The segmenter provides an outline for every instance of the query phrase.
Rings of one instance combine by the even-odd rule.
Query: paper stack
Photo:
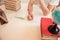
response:
[[[4,1],[6,9],[16,11],[20,9],[21,8],[20,1],[21,0],[6,0]]]

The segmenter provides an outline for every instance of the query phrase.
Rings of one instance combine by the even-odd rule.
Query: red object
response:
[[[53,23],[52,19],[48,18],[41,18],[41,27],[42,35],[54,36],[60,36],[60,34],[55,35],[50,33],[48,30],[48,27],[51,25],[53,25]]]

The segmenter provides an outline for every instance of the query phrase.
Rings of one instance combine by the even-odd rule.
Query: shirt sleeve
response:
[[[59,0],[51,0],[49,4],[52,5],[57,6],[59,4]]]

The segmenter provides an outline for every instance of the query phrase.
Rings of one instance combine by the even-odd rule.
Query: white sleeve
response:
[[[51,0],[49,4],[52,5],[57,6],[59,4],[59,0],[52,0],[52,2]]]

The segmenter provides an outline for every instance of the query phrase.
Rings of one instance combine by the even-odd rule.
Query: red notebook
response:
[[[53,23],[52,19],[48,18],[41,18],[41,27],[42,35],[54,36],[60,36],[60,34],[55,35],[50,33],[48,30],[48,27],[53,24]]]

